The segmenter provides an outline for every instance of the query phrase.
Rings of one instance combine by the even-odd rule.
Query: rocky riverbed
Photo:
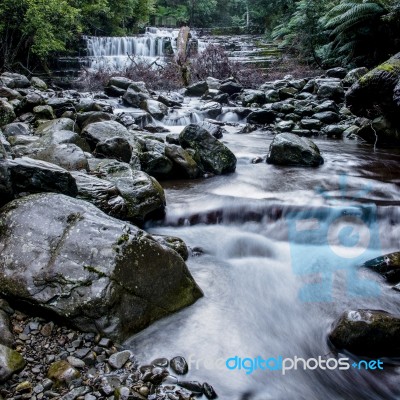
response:
[[[272,139],[269,150],[250,160],[255,164],[263,162],[281,167],[322,168],[324,155],[313,141],[317,138],[366,142],[373,146],[395,146],[399,144],[398,107],[398,59],[396,55],[385,65],[368,72],[363,68],[351,71],[335,67],[319,78],[294,79],[290,76],[261,84],[258,90],[244,88],[232,78],[222,81],[212,78],[196,83],[180,92],[158,93],[149,91],[143,82],[134,82],[122,77],[113,77],[103,93],[88,93],[50,88],[40,79],[7,73],[0,75],[0,206],[0,293],[2,297],[0,320],[2,343],[0,349],[1,395],[5,398],[47,398],[80,399],[109,398],[186,399],[202,395],[213,399],[216,395],[208,383],[187,381],[172,376],[186,372],[185,361],[161,359],[140,366],[134,354],[120,345],[128,338],[158,320],[195,303],[203,294],[184,261],[200,252],[175,236],[150,234],[143,230],[147,222],[164,218],[167,202],[161,181],[181,179],[203,181],[235,172],[239,159],[223,139],[228,135],[261,132]],[[391,332],[389,344],[398,341],[398,316],[351,309],[338,320],[327,340],[337,348],[364,355],[375,331],[360,328],[360,321],[371,321],[384,333]],[[391,278],[397,284],[398,253],[382,261],[374,260],[364,265]],[[378,355],[397,356],[383,339]],[[385,92],[375,99],[371,93],[385,81]],[[381,105],[379,114],[370,113],[377,108],[375,100]],[[185,126],[178,133],[173,128],[178,125]]]

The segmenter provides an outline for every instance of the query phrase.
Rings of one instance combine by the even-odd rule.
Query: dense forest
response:
[[[324,67],[335,65],[354,66],[362,65],[371,66],[383,60],[399,48],[400,36],[400,0],[236,0],[18,0],[3,0],[0,5],[0,51],[1,69],[12,70],[18,62],[26,66],[34,60],[39,60],[45,65],[46,60],[58,53],[75,48],[78,38],[83,34],[107,36],[127,35],[137,33],[151,22],[160,25],[178,26],[186,25],[202,28],[230,28],[232,32],[255,33],[264,33],[272,39],[279,40],[282,45],[305,61]]]

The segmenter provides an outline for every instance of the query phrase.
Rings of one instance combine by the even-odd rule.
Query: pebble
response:
[[[113,354],[109,357],[108,362],[110,366],[116,369],[118,369],[122,368],[132,355],[131,351],[127,350],[119,352]]]
[[[72,366],[76,368],[84,368],[86,364],[85,363],[85,362],[78,358],[72,356],[68,356],[67,358],[67,362]]]

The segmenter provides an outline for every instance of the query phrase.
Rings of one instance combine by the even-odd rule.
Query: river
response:
[[[182,355],[189,361],[190,371],[186,379],[202,380],[213,384],[221,399],[394,399],[400,396],[396,367],[387,367],[384,371],[340,370],[291,370],[282,375],[282,371],[255,371],[249,375],[242,370],[228,370],[224,361],[231,357],[292,357],[315,358],[319,356],[348,357],[333,352],[327,341],[327,335],[333,322],[345,310],[361,308],[381,309],[397,313],[400,295],[375,274],[357,267],[360,262],[399,249],[399,151],[378,149],[352,141],[316,140],[326,162],[318,169],[273,166],[266,163],[252,164],[251,159],[267,153],[272,136],[259,130],[249,134],[237,134],[239,128],[228,127],[229,131],[222,140],[239,158],[236,173],[201,180],[163,182],[167,197],[167,213],[163,223],[147,228],[152,233],[174,235],[183,238],[190,247],[201,248],[202,254],[195,253],[187,262],[191,272],[204,292],[204,298],[181,312],[157,322],[126,342],[143,362],[162,356],[169,357]],[[320,236],[312,242],[301,240],[302,234],[292,236],[294,220],[289,217],[295,209],[318,217],[322,234],[347,210],[358,210],[369,207],[371,212],[361,217],[370,233],[368,243],[360,242],[353,259],[342,254],[335,244]],[[318,283],[318,273],[327,270],[331,272],[325,285],[311,286],[311,298],[301,297],[308,283]],[[354,279],[364,279],[365,284],[357,294],[350,286]],[[172,127],[177,133],[183,127]]]

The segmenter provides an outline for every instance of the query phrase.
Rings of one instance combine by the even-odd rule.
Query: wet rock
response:
[[[272,89],[265,91],[265,103],[274,103],[279,101],[280,100],[279,93],[277,90]]]
[[[347,73],[347,69],[340,67],[336,67],[334,68],[328,69],[326,72],[326,76],[331,78],[335,78],[342,79],[346,77]]]
[[[175,178],[185,178],[194,179],[200,176],[201,172],[196,162],[190,154],[190,153],[181,147],[176,145],[167,145],[165,148],[165,155],[172,161],[173,165],[171,175]]]
[[[334,113],[338,113],[338,107],[336,103],[332,100],[325,100],[317,105],[313,110],[315,113],[319,113],[323,112],[330,111]]]
[[[185,261],[188,259],[189,255],[188,247],[186,245],[184,241],[180,238],[172,236],[160,235],[152,235],[154,239],[164,246],[166,246],[172,249],[178,253],[183,259]],[[162,366],[164,365],[159,365]]]
[[[162,120],[164,116],[168,115],[168,107],[164,104],[158,101],[150,99],[146,99],[148,100],[144,100],[142,104],[142,108],[145,110],[152,116],[157,120]]]
[[[176,356],[170,360],[170,366],[172,370],[176,373],[180,375],[184,375],[188,373],[189,370],[188,365],[184,357],[180,356]]]
[[[104,91],[106,95],[110,96],[111,97],[121,97],[125,94],[126,90],[126,89],[119,88],[113,85],[112,85],[105,87]]]
[[[199,81],[201,82],[197,82],[191,85],[186,88],[186,95],[189,96],[201,96],[207,92],[208,90],[208,86],[206,81]]]
[[[45,104],[45,97],[39,92],[29,92],[27,95],[22,98],[20,103],[18,107],[17,107],[19,115],[20,114],[24,112],[32,112],[35,107]]]
[[[400,142],[400,126],[397,127],[383,115],[372,120],[364,119],[359,123],[360,126],[357,135],[363,139],[368,143],[372,144],[387,145],[395,145],[397,146]]]
[[[54,145],[50,146],[34,155],[33,158],[57,165],[69,171],[89,170],[88,162],[83,150],[74,144],[69,143],[67,144],[62,144]]]
[[[196,301],[202,294],[189,272],[181,257],[174,251],[161,245],[150,236],[136,227],[111,218],[89,203],[57,194],[39,194],[12,201],[2,209],[0,220],[2,231],[0,242],[0,287],[3,295],[28,302],[35,308],[55,313],[84,331],[105,333],[120,341],[147,326],[155,320],[178,310]],[[25,252],[19,251],[23,242]],[[48,227],[43,231],[42,226]]]
[[[342,81],[345,86],[350,86],[357,82],[362,76],[368,73],[368,69],[365,67],[361,67],[350,70]]]
[[[50,163],[38,160],[34,160],[27,157],[25,157],[7,161],[7,166],[11,179],[14,194],[21,193],[56,192],[66,194],[75,197],[77,194],[77,187],[74,179],[68,171],[62,168]]]
[[[111,77],[108,83],[108,86],[114,86],[122,89],[127,90],[130,85],[135,83],[134,81],[130,79],[125,77],[115,76],[116,77]]]
[[[35,88],[43,91],[48,89],[48,87],[46,83],[41,79],[37,77],[32,77],[30,81],[30,85]]]
[[[240,97],[242,101],[242,106],[246,107],[251,105],[255,103],[259,105],[263,105],[266,101],[266,97],[264,92],[260,90],[254,90],[246,89],[241,93]]]
[[[332,137],[341,138],[345,129],[345,127],[340,125],[328,125],[322,129],[322,133],[327,135],[327,137]]]
[[[79,378],[81,374],[65,360],[61,360],[55,362],[50,365],[47,375],[48,379],[51,379],[56,387],[66,386],[72,381]]]
[[[90,152],[90,148],[88,144],[85,139],[84,139],[79,135],[75,132],[67,130],[57,130],[55,131],[51,131],[43,135],[40,139],[38,143],[38,147],[42,147],[44,148],[55,145],[64,144],[73,144],[79,147],[85,152]]]
[[[59,118],[66,112],[72,111],[74,114],[76,110],[76,102],[74,99],[66,98],[59,98],[55,97],[47,100],[47,105],[51,106],[56,114],[57,118]]]
[[[206,118],[216,118],[220,115],[222,111],[222,107],[220,103],[213,101],[209,102],[208,102],[201,106],[200,111],[204,114]]]
[[[383,115],[398,128],[400,127],[400,118],[399,113],[400,109],[400,105],[394,101],[394,90],[400,79],[400,53],[398,53],[388,60],[361,77],[346,93],[346,104],[353,114],[363,117],[371,119],[377,118]]]
[[[226,82],[221,84],[220,89],[219,87],[220,92],[225,93],[229,95],[232,95],[241,92],[243,88],[241,85],[236,82],[232,81],[228,81]]]
[[[14,109],[11,104],[6,101],[2,99],[0,99],[0,127],[1,127],[10,123],[13,122],[16,117],[14,110]]]
[[[313,115],[312,118],[316,119],[324,123],[325,124],[331,124],[339,121],[340,119],[339,115],[337,113],[330,111],[323,111],[325,112],[320,112]]]
[[[213,136],[217,139],[221,139],[225,130],[220,126],[210,122],[206,121],[202,121],[196,124],[206,130]]]
[[[79,134],[79,129],[76,123],[72,119],[68,118],[59,118],[41,123],[35,131],[36,135],[42,136],[53,132],[58,131],[64,130],[78,132]]]
[[[103,160],[92,159],[88,160],[91,171],[101,174],[107,180],[114,184],[118,189],[126,204],[126,218],[140,224],[153,216],[159,216],[163,215],[165,207],[165,197],[163,189],[157,181],[144,172],[132,169],[129,164],[107,159]]]
[[[13,89],[18,88],[27,88],[30,86],[30,82],[26,76],[21,74],[13,73],[9,72],[5,72],[0,75],[0,79],[6,82],[6,86]]]
[[[82,131],[82,136],[89,144],[94,151],[98,143],[107,141],[108,139],[115,138],[122,138],[128,140],[132,138],[127,129],[121,124],[115,121],[104,121],[88,124]]]
[[[17,91],[12,89],[5,86],[0,86],[0,97],[5,98],[8,100],[22,99],[22,95]]]
[[[292,98],[298,93],[298,89],[297,89],[293,87],[287,87],[279,89],[278,94],[279,92],[279,98],[282,100]]]
[[[24,123],[19,122],[16,122],[5,125],[2,129],[3,133],[6,138],[10,136],[25,135],[29,135],[30,133],[30,129],[29,125]]]
[[[111,367],[115,369],[119,369],[122,368],[132,355],[132,351],[126,350],[124,351],[118,352],[113,354],[109,357],[108,362]]]
[[[159,95],[157,99],[158,101],[164,104],[168,107],[180,107],[183,101],[184,100],[178,97],[173,97],[166,95]]]
[[[132,147],[128,140],[122,137],[113,137],[101,142],[98,142],[93,153],[96,157],[101,158],[115,158],[116,160],[128,163],[130,162],[132,155]]]
[[[128,88],[122,98],[124,104],[130,106],[140,108],[142,103],[151,97],[149,95],[146,89],[145,91],[143,88],[133,84],[128,87]]]
[[[87,125],[98,122],[108,121],[112,121],[116,119],[116,116],[108,112],[98,111],[88,111],[90,112],[77,113],[76,115],[76,119],[78,124],[82,129],[86,127]]]
[[[275,125],[275,129],[279,132],[289,132],[294,128],[295,124],[292,120],[287,120],[289,121],[282,121],[278,123]]]
[[[274,111],[270,110],[259,109],[261,110],[256,110],[251,112],[247,117],[247,122],[251,124],[268,124],[274,122],[276,118],[276,115]]]
[[[340,79],[330,78],[324,79],[320,78],[315,80],[315,84],[317,92],[318,99],[330,99],[335,101],[340,102],[344,100],[344,91],[342,83]]]
[[[363,267],[370,269],[384,276],[388,282],[395,283],[400,282],[400,252],[394,252],[368,261],[363,264]]]
[[[286,133],[277,134],[271,144],[267,158],[267,163],[279,165],[289,165],[300,166],[315,167],[320,165],[323,163],[323,159],[317,146],[309,139],[300,137],[294,134],[285,132]]]
[[[311,130],[318,130],[322,127],[322,123],[320,120],[313,118],[305,118],[301,120],[300,125],[302,129]]]
[[[173,168],[173,164],[171,160],[164,154],[160,152],[156,151],[147,151],[140,154],[139,157],[142,170],[151,176],[153,176],[160,179],[169,177],[171,172]]]
[[[13,374],[21,370],[25,367],[26,363],[24,359],[21,354],[14,350],[4,345],[0,344],[0,382],[4,382]]]
[[[33,108],[33,112],[35,116],[36,120],[37,119],[51,120],[56,118],[55,114],[51,106],[47,105],[40,105]]]
[[[82,369],[80,368],[84,368],[86,364],[85,363],[85,362],[78,358],[72,356],[68,356],[67,359],[67,361],[72,367]]]
[[[207,130],[196,124],[190,124],[180,133],[180,142],[183,148],[192,148],[195,152],[194,160],[200,165],[203,170],[217,174],[229,173],[234,171],[236,167],[236,158],[232,152],[224,145],[210,134]]]
[[[338,349],[344,349],[358,355],[364,356],[379,357],[387,356],[390,357],[395,357],[400,355],[400,318],[384,311],[360,309],[359,310],[345,311],[335,324],[329,335],[330,342]]]
[[[152,365],[157,366],[164,368],[167,368],[169,365],[169,360],[166,358],[157,358],[151,362]]]
[[[70,391],[62,396],[60,399],[61,400],[75,400],[86,394],[90,391],[90,388],[85,386],[80,386],[82,387],[75,388]]]
[[[182,387],[195,393],[203,393],[203,388],[201,383],[197,381],[179,381],[178,385]]]
[[[214,399],[218,398],[218,396],[213,387],[207,383],[205,382],[202,387],[204,395],[208,398],[206,399]]]

